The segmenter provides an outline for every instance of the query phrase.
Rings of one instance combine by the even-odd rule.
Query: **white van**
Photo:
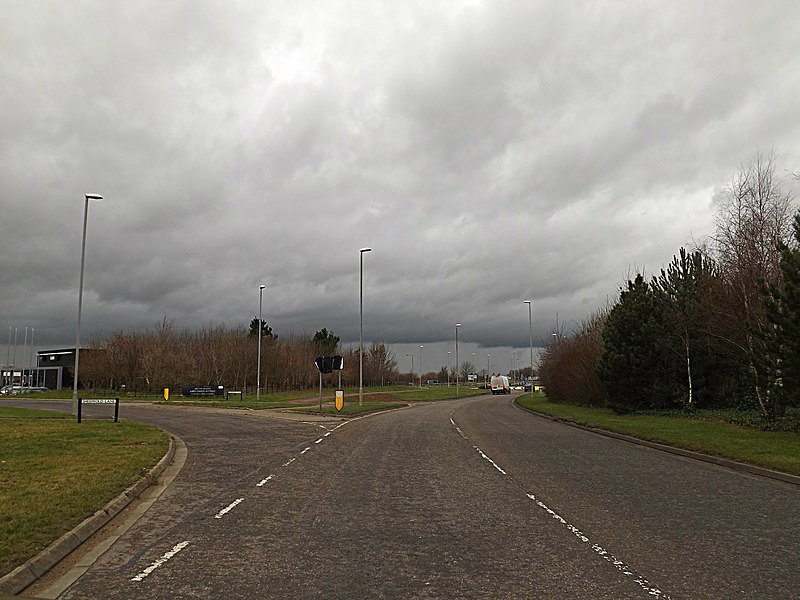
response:
[[[510,394],[511,390],[508,378],[506,376],[498,375],[493,375],[491,379],[491,391],[493,395],[500,394]]]

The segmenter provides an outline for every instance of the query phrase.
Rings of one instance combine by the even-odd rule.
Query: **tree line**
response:
[[[247,392],[255,390],[257,384],[259,319],[254,317],[249,326],[208,325],[198,331],[180,330],[174,326],[174,322],[165,317],[150,330],[133,332],[118,331],[105,338],[93,339],[90,345],[96,352],[81,353],[80,385],[85,388],[123,390],[144,393],[160,392],[165,387],[178,390],[187,385],[222,386]],[[339,337],[324,328],[311,335],[304,333],[278,337],[263,319],[261,325],[261,390],[266,392],[314,388],[319,382],[319,374],[313,360],[319,356],[341,355],[344,359],[344,368],[341,373],[343,386],[359,386],[358,348],[342,348]],[[395,358],[384,342],[374,342],[364,349],[363,375],[364,385],[385,385],[397,379],[397,367]],[[338,384],[338,372],[323,376],[325,385]]]
[[[542,356],[541,379],[551,400],[570,403],[612,407],[617,412],[651,409],[756,408],[765,421],[772,422],[784,416],[788,407],[800,405],[800,212],[793,211],[791,194],[783,190],[775,174],[774,153],[759,153],[735,174],[718,207],[714,234],[692,249],[681,248],[666,267],[651,278],[637,272],[620,288],[618,299],[586,319],[571,336],[558,331]]]

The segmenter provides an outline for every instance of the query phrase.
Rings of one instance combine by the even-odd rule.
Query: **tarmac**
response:
[[[31,587],[47,574],[50,581],[46,588],[36,590],[36,599],[55,599],[87,571],[101,555],[141,517],[172,482],[183,466],[188,452],[183,440],[170,433],[170,446],[163,458],[141,479],[80,524],[62,536],[41,552],[0,579],[0,600],[7,600]],[[529,411],[541,417],[606,436],[645,446],[673,454],[712,463],[746,473],[778,480],[800,486],[800,477],[776,471],[652,442],[580,424],[527,409],[516,404],[520,409]],[[51,571],[92,536],[105,527],[135,501],[136,505],[115,528],[98,543],[93,546],[54,578],[50,577]],[[276,411],[271,417],[308,422],[338,420],[343,418],[329,416]]]

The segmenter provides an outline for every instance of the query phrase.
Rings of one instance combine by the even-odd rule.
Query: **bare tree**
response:
[[[779,285],[781,277],[779,243],[788,243],[791,233],[792,199],[790,194],[782,190],[775,176],[775,161],[774,152],[757,152],[749,164],[742,165],[727,188],[716,217],[716,232],[712,239],[711,247],[728,290],[722,297],[723,303],[718,306],[717,322],[720,336],[726,340],[742,365],[753,375],[753,393],[762,412],[766,411],[769,400],[757,382],[757,367],[765,351],[756,333],[763,328],[765,321],[764,308],[760,293],[760,284]]]

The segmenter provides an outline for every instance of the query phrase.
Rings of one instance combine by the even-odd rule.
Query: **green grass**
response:
[[[169,436],[154,427],[132,421],[85,420],[79,425],[73,416],[53,412],[2,407],[0,411],[0,575],[4,574],[33,556],[134,483],[154,465],[168,450]]]
[[[699,413],[691,417],[678,415],[642,414],[619,415],[608,409],[585,407],[549,402],[546,397],[527,394],[517,399],[517,403],[534,411],[570,421],[647,440],[800,476],[800,435],[791,432],[767,431],[728,423],[712,413],[705,414]]]
[[[172,395],[166,404],[254,409],[296,408],[300,410],[312,409],[319,404],[319,389],[314,389],[267,394],[262,392],[257,403],[255,394],[246,394],[226,400],[222,397],[188,398]],[[456,398],[456,386],[444,387],[383,386],[363,388],[364,404],[374,405],[368,410],[381,410],[412,402],[445,400]],[[342,414],[355,414],[365,412],[365,408],[352,409],[352,404],[358,400],[358,388],[344,388],[345,407]],[[486,391],[461,386],[457,397],[464,397],[489,393]],[[333,403],[335,399],[335,389],[328,387],[322,391],[324,404]],[[138,400],[146,398],[150,401],[164,402],[163,397],[149,396],[138,396]]]

